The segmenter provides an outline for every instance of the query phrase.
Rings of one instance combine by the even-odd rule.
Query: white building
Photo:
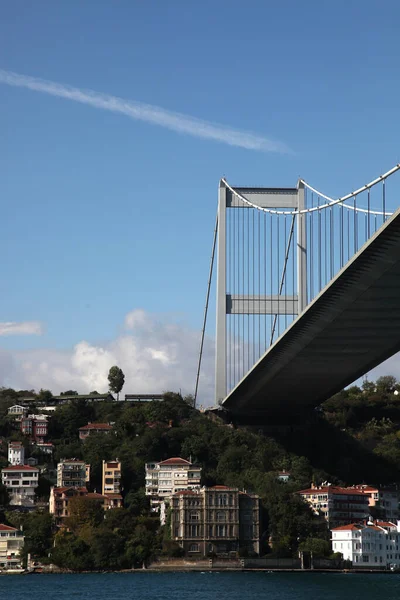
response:
[[[19,405],[14,405],[10,407],[9,407],[7,413],[8,411],[8,415],[15,416],[21,416],[27,414],[28,410],[26,407]]]
[[[24,447],[21,442],[11,441],[8,445],[8,460],[9,464],[14,466],[17,465],[23,465],[25,460],[25,451]]]
[[[31,466],[20,466],[16,465],[5,468],[1,471],[2,482],[6,487],[11,496],[11,501],[9,502],[13,505],[22,505],[26,499],[34,503],[35,490],[38,485],[39,473],[39,469]]]
[[[290,480],[291,474],[288,472],[284,470],[285,471],[280,471],[278,474],[278,480],[283,482],[286,483]]]
[[[24,543],[24,537],[21,531],[12,527],[0,523],[0,568],[4,568],[8,569],[13,568],[17,568],[21,566],[20,553]]]
[[[169,501],[172,495],[179,491],[200,489],[201,467],[195,466],[191,462],[179,457],[174,457],[158,463],[148,463],[145,465],[146,477],[146,495],[150,497],[150,502],[152,511],[159,512],[160,506],[165,500]]]
[[[352,562],[353,567],[368,568],[398,568],[400,564],[400,521],[395,525],[394,523],[379,521],[375,521],[374,523],[370,522],[366,524],[351,524],[338,527],[331,530],[332,536],[332,546],[333,552],[339,552],[343,554],[343,558]]]

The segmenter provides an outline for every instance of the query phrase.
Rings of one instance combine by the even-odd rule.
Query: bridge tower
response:
[[[227,370],[227,316],[232,315],[274,315],[275,320],[282,315],[299,315],[307,305],[307,248],[306,215],[298,212],[305,208],[305,190],[303,182],[299,181],[296,188],[272,188],[230,187],[223,178],[219,186],[217,260],[216,321],[216,403],[224,399],[228,391]],[[251,286],[236,286],[237,293],[227,293],[227,278],[230,258],[235,253],[247,252],[245,248],[241,250],[237,247],[244,244],[253,244],[253,261],[256,255],[254,248],[255,241],[260,246],[257,250],[258,270],[262,264],[266,264],[272,251],[272,246],[267,242],[268,232],[266,227],[264,236],[260,234],[253,236],[250,229],[246,243],[239,233],[239,218],[251,205],[262,208],[291,210],[297,213],[293,215],[287,242],[292,244],[297,273],[293,277],[293,285],[290,295],[284,293],[282,284],[273,290],[267,283],[267,275],[264,276],[263,294],[259,285],[257,295],[251,293]],[[237,219],[236,234],[228,235],[228,212],[236,208]],[[244,260],[238,258],[237,264],[234,268],[237,272],[237,281],[242,277],[241,271],[245,269]],[[286,260],[282,260],[283,278],[288,256],[286,252]],[[246,271],[255,270],[255,266],[247,264]],[[249,200],[249,205],[244,204],[242,198]],[[241,198],[233,193],[237,191]],[[250,250],[247,256],[251,258]]]

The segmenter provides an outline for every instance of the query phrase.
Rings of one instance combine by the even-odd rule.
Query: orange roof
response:
[[[15,466],[11,466],[3,468],[2,471],[31,471],[38,472],[38,470],[37,468],[25,465],[19,465],[21,466],[16,465]]]
[[[223,485],[216,485],[209,488],[207,489],[216,490],[228,490],[235,489],[237,488],[233,488]]]
[[[67,487],[53,487],[54,493],[63,493],[63,492],[71,490],[79,492],[87,492],[87,488],[85,487],[68,486],[70,487],[65,486]]]
[[[317,488],[311,488],[299,491],[299,494],[309,495],[322,494],[320,493],[343,495],[352,495],[365,496],[364,492],[353,488],[344,488],[336,486],[325,486]]]
[[[192,464],[188,461],[179,457],[173,457],[160,462],[159,464],[162,465],[190,465]]]
[[[393,527],[397,528],[397,527],[394,523],[390,522],[377,520],[376,523],[377,526],[382,527]]]
[[[345,525],[334,528],[332,528],[332,531],[346,531],[357,530],[357,531],[362,529],[364,528],[360,525],[356,524],[347,524],[349,525]]]
[[[121,494],[113,493],[107,493],[106,492],[105,497],[112,499],[122,499],[122,495]]]
[[[105,430],[112,430],[112,426],[106,423],[88,423],[87,425],[79,428],[79,431],[86,430],[100,429]]]
[[[105,497],[105,496],[96,492],[90,492],[86,494],[86,497],[90,499],[104,499]]]
[[[13,527],[8,526],[3,524],[0,524],[0,531],[16,531],[17,529]]]

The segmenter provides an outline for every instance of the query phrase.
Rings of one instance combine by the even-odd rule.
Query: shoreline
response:
[[[127,569],[117,571],[113,570],[107,571],[74,571],[59,569],[45,569],[29,571],[24,570],[8,572],[0,572],[0,576],[8,576],[20,575],[24,576],[33,575],[66,575],[111,574],[156,573],[172,573],[176,572],[187,573],[191,572],[204,573],[248,573],[252,572],[310,574],[320,573],[329,574],[347,574],[351,575],[358,574],[369,575],[369,574],[392,575],[400,575],[400,572],[388,570],[374,569],[305,569],[271,568],[247,568],[227,567],[209,568],[189,566],[185,568],[176,566],[168,567],[163,566],[158,568],[152,567],[147,568]]]

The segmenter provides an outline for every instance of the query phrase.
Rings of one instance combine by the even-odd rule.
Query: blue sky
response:
[[[157,106],[286,145],[291,152],[257,151],[185,134],[156,125],[28,89],[0,84],[1,169],[0,194],[2,209],[0,316],[1,322],[40,322],[42,335],[1,335],[0,383],[25,387],[49,386],[56,392],[72,383],[83,391],[104,385],[109,362],[119,361],[128,373],[129,391],[161,386],[190,391],[194,381],[196,345],[201,324],[219,177],[241,185],[292,186],[299,176],[334,197],[362,185],[400,161],[398,107],[399,89],[398,2],[387,0],[384,13],[379,2],[222,1],[149,1],[23,2],[4,3],[0,25],[0,69]],[[205,376],[203,396],[211,391],[212,372]],[[212,354],[213,310],[207,348]],[[148,359],[136,364],[147,351]]]

